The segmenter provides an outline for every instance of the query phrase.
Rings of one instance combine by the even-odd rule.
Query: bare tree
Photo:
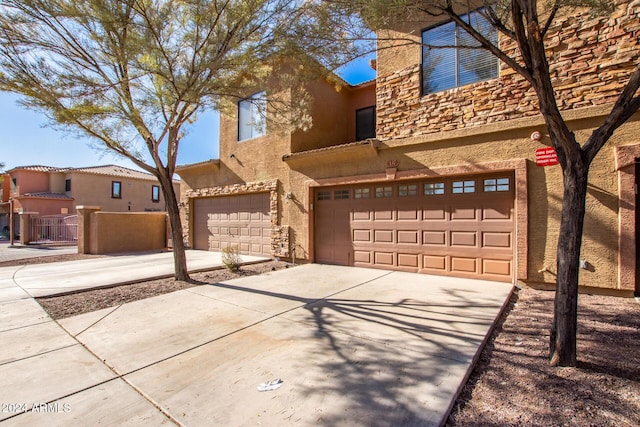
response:
[[[358,14],[383,38],[387,32],[379,32],[419,15],[437,20],[452,20],[470,36],[474,43],[454,48],[486,49],[526,80],[534,90],[553,146],[557,153],[562,170],[564,187],[561,221],[557,250],[557,281],[554,316],[550,342],[550,364],[562,366],[576,366],[577,301],[580,251],[582,240],[589,168],[593,160],[617,128],[626,122],[640,107],[640,64],[631,64],[626,84],[605,120],[586,140],[580,143],[563,118],[555,94],[549,56],[552,51],[547,46],[550,30],[562,14],[586,8],[593,14],[600,14],[605,17],[619,3],[603,0],[555,0],[540,4],[534,0],[503,0],[477,2],[442,0],[423,1],[411,0],[361,0],[348,1],[329,1],[346,13]],[[513,42],[517,48],[510,51],[501,49],[501,45],[487,38],[485,34],[464,17],[475,8],[500,34],[502,38]],[[435,50],[443,46],[426,46]]]
[[[23,106],[45,112],[54,125],[91,137],[101,148],[112,150],[158,178],[166,201],[173,237],[176,279],[189,281],[177,196],[174,191],[172,181],[184,125],[195,120],[198,111],[207,108],[223,110],[264,83],[282,58],[309,50],[319,57],[330,58],[326,51],[335,51],[335,58],[344,58],[339,49],[350,44],[345,42],[329,46],[321,35],[328,31],[321,26],[330,17],[320,2],[298,2],[287,0],[25,0],[0,0],[0,89],[21,94]],[[298,96],[298,106],[293,106],[294,100],[288,100],[286,116],[291,126],[304,126],[304,96]],[[284,77],[281,84],[290,83]]]

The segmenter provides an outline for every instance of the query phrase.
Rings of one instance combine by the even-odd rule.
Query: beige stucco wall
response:
[[[48,191],[49,180],[48,176],[48,172],[33,171],[27,170],[17,170],[10,173],[10,181],[15,179],[17,184],[14,191],[10,192],[12,196],[18,195],[22,195],[26,193]]]
[[[165,213],[145,212],[119,213],[109,212],[95,212],[90,215],[90,235],[89,254],[100,254],[147,251],[166,249],[166,242],[167,219]]]

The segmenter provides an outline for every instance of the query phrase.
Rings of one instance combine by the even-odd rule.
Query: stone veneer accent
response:
[[[180,203],[180,208],[183,212],[183,235],[185,242],[189,242],[189,232],[191,217],[192,199],[197,198],[247,194],[263,192],[270,192],[271,242],[271,254],[275,257],[289,257],[289,226],[278,224],[278,196],[277,192],[278,184],[278,179],[273,180],[252,182],[225,186],[191,189],[186,191]]]
[[[490,123],[538,115],[539,111],[537,97],[526,81],[501,62],[499,78],[432,94],[421,96],[419,63],[377,79],[377,137],[381,140],[386,140],[473,127]],[[591,18],[588,12],[577,13],[569,19],[556,18],[557,24],[550,29],[546,44],[549,50],[552,78],[560,110],[568,110],[604,104],[613,103],[623,88],[640,57],[640,3],[624,1],[610,17]],[[516,44],[502,37],[501,46],[505,52],[514,52]]]

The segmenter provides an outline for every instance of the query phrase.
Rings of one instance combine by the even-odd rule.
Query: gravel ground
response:
[[[484,349],[447,422],[448,426],[640,426],[640,305],[634,299],[591,295],[579,295],[578,351],[579,365],[574,368],[555,368],[548,365],[549,330],[551,326],[554,292],[523,289],[515,295]],[[168,279],[163,279],[57,297],[37,299],[55,320],[197,285]],[[257,274],[288,267],[286,262],[274,261],[242,267],[236,274],[225,269],[193,274],[192,278],[201,283],[213,283],[237,277]],[[94,257],[90,255],[72,254],[1,263],[0,266],[30,263],[53,262]]]
[[[447,426],[640,426],[640,305],[634,299],[580,294],[579,299],[578,342],[578,366],[574,368],[555,368],[548,364],[549,331],[552,323],[554,292],[523,289],[515,296],[484,350],[469,380],[455,405]]]

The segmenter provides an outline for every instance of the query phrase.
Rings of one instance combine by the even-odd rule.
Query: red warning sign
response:
[[[536,165],[541,166],[550,166],[558,164],[558,158],[556,153],[553,147],[546,147],[542,148],[536,149],[535,155],[536,161]]]

